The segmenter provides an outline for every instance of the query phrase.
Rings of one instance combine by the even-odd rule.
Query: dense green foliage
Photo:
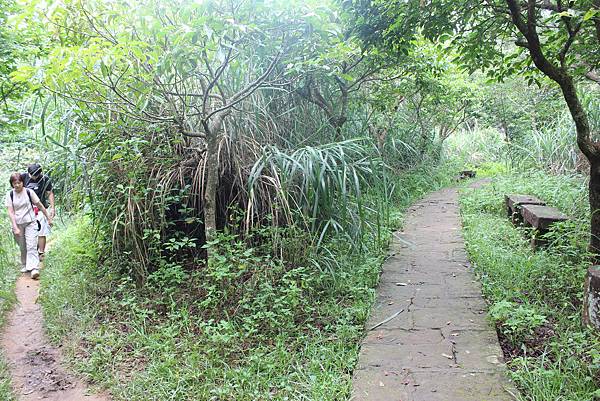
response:
[[[577,146],[575,126],[556,90],[545,85],[538,92],[526,86],[519,80],[511,80],[504,83],[496,83],[482,89],[481,96],[485,96],[487,102],[480,102],[471,125],[467,125],[465,131],[447,138],[446,149],[449,155],[456,155],[474,165],[487,161],[498,162],[521,171],[535,168],[560,174],[578,172],[584,174],[588,173],[589,164]],[[593,127],[600,127],[600,93],[599,88],[589,87],[584,97],[586,109]]]
[[[259,225],[278,227],[292,224],[305,227],[318,242],[326,236],[345,230],[349,237],[360,238],[366,207],[378,207],[359,203],[356,196],[386,175],[378,149],[366,130],[370,104],[361,103],[369,81],[390,75],[382,73],[382,56],[363,54],[356,41],[344,41],[345,27],[334,7],[279,1],[268,7],[243,3],[231,9],[226,2],[197,3],[182,1],[176,11],[150,0],[137,3],[133,11],[129,3],[67,3],[51,10],[58,26],[73,26],[73,30],[53,32],[62,39],[41,64],[21,68],[12,78],[60,96],[44,96],[39,133],[47,142],[47,157],[77,207],[86,202],[92,208],[94,224],[111,237],[113,262],[142,284],[170,251],[155,243],[186,242],[186,256],[199,256],[211,229],[228,227],[242,234]],[[390,150],[408,160],[421,160],[427,149],[415,153],[410,142],[404,151]],[[350,112],[357,117],[351,122],[363,128],[347,133],[337,121],[347,120]],[[265,167],[263,154],[278,155],[279,160],[288,159],[287,165],[269,162]],[[243,218],[232,221],[231,209],[243,211]],[[335,201],[343,208],[327,207]]]
[[[473,70],[480,69],[488,71],[494,76],[522,75],[533,82],[548,72],[538,64],[539,59],[532,62],[529,51],[532,50],[519,24],[529,22],[531,31],[535,30],[547,60],[581,77],[596,68],[599,60],[597,50],[599,37],[597,24],[600,12],[596,2],[588,0],[569,1],[568,5],[560,1],[550,1],[521,3],[510,0],[494,0],[483,2],[475,0],[462,0],[451,2],[443,0],[341,0],[342,4],[354,18],[355,30],[367,43],[404,49],[415,34],[415,26],[421,27],[421,33],[430,38],[439,37],[450,40],[453,48],[461,54],[457,61]]]

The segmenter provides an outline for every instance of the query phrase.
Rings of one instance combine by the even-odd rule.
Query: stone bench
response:
[[[476,175],[476,171],[472,170],[465,170],[460,172],[457,178],[460,180],[468,178],[474,178]]]
[[[531,244],[534,249],[546,244],[544,240],[539,237],[548,232],[550,227],[555,223],[560,222],[567,221],[569,218],[557,209],[553,207],[533,204],[522,204],[520,207],[520,212],[523,220],[526,225],[533,227],[535,231],[531,241]]]
[[[523,221],[520,210],[522,205],[539,205],[543,206],[547,204],[546,203],[535,197],[527,195],[512,194],[510,195],[505,195],[505,202],[507,211],[507,215],[511,220],[513,224],[518,225],[523,223]]]

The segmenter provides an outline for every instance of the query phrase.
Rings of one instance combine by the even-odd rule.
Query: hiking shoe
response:
[[[41,261],[43,260],[45,256],[45,252],[38,252],[39,256],[39,260]]]
[[[39,270],[37,269],[33,269],[31,272],[31,278],[33,279],[37,279],[39,276]]]
[[[26,273],[30,271],[31,270],[28,270],[24,265],[20,270],[21,273]]]

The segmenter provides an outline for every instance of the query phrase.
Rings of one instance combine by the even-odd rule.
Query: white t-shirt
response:
[[[31,196],[31,202],[29,198],[27,194],[27,189],[24,188],[19,194],[16,191],[12,190],[7,193],[5,199],[5,207],[13,206],[15,212],[16,222],[18,224],[25,224],[35,220],[36,218],[33,208],[31,203],[32,202],[35,204],[39,202],[39,198],[32,189],[28,191]],[[10,198],[11,191],[13,194],[13,199]]]

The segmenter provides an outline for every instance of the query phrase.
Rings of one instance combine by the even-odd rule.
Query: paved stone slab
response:
[[[485,313],[486,307],[479,284],[469,265],[463,242],[457,204],[457,192],[453,189],[446,189],[432,194],[410,208],[406,218],[405,230],[397,233],[381,275],[377,298],[367,325],[368,332],[363,342],[359,359],[354,375],[352,400],[391,401],[513,401],[514,388],[506,376],[501,351],[495,331],[487,321]]]
[[[393,370],[380,368],[382,369],[364,370],[364,380],[359,385],[354,387],[353,401],[387,400],[392,401],[447,401],[451,400],[472,401],[482,401],[513,400],[504,383],[498,381],[497,374],[493,373],[473,371],[469,372],[457,372],[437,371],[429,373],[425,372],[412,372],[405,369]]]

